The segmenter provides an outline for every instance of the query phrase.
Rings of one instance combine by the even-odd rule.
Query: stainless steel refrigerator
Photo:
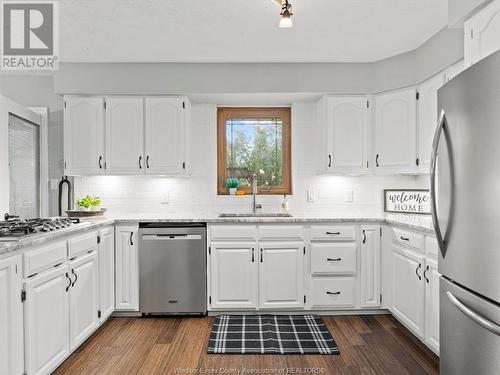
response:
[[[440,284],[440,366],[442,374],[500,374],[500,51],[472,66],[441,88],[438,93],[438,105],[441,115],[434,139],[431,169],[432,216],[440,250],[438,267],[441,275]]]

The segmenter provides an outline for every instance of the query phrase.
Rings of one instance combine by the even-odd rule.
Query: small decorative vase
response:
[[[229,188],[229,194],[231,195],[235,195],[237,190],[237,188]]]

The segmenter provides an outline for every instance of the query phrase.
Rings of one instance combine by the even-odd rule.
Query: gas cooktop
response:
[[[54,218],[49,218],[43,219],[39,218],[33,219],[11,219],[4,221],[0,221],[0,241],[14,241],[30,235],[47,232],[54,231],[68,227],[74,224],[79,223],[79,219],[62,218],[58,217]]]

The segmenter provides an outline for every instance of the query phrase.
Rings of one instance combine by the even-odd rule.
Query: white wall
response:
[[[204,215],[226,212],[248,212],[251,207],[251,197],[216,196],[216,106],[205,104],[199,104],[192,107],[192,177],[186,178],[105,176],[101,177],[75,177],[75,197],[87,194],[93,194],[101,197],[103,204],[112,213],[168,213],[172,214],[189,213]],[[419,178],[407,176],[365,176],[361,177],[323,176],[317,175],[321,162],[323,139],[323,133],[316,121],[316,107],[314,103],[295,103],[292,110],[292,154],[293,176],[293,195],[290,199],[290,210],[294,213],[319,213],[335,215],[378,214],[382,212],[382,189],[387,188],[408,188],[419,187],[426,183],[424,178],[420,183]],[[258,196],[258,202],[263,204],[263,211],[275,212],[280,209],[281,196]],[[315,189],[317,202],[311,203],[306,202],[306,189]],[[354,191],[354,200],[351,204],[344,201],[344,195],[347,190]],[[168,194],[169,203],[164,203],[164,194]]]

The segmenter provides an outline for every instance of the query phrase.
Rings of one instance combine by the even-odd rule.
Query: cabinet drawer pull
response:
[[[69,273],[67,272],[66,271],[65,275],[69,282],[69,283],[66,288],[66,291],[67,293],[72,284],[72,281],[70,277],[69,278]]]
[[[409,241],[411,240],[407,237],[400,236],[400,239],[404,241]]]
[[[420,262],[418,265],[418,266],[415,271],[416,274],[420,281],[422,279],[421,275],[417,272],[421,269],[422,266]]]
[[[338,262],[336,261],[341,261],[341,258],[327,258],[327,261]]]
[[[327,291],[326,294],[329,295],[340,295],[341,293],[340,291],[334,292]]]
[[[56,268],[62,265],[63,263],[62,261],[61,263],[56,264],[55,263],[54,268]]]
[[[340,232],[328,232],[327,230],[326,234],[329,235],[339,235],[342,233]]]
[[[429,281],[431,280],[427,277],[427,273],[429,270],[429,266],[426,266],[426,268],[423,274],[423,276],[427,283],[431,282]]]
[[[75,277],[74,281],[72,282],[71,287],[74,287],[75,283],[76,284],[78,277],[76,273],[75,274],[74,269],[72,269],[71,272]]]

